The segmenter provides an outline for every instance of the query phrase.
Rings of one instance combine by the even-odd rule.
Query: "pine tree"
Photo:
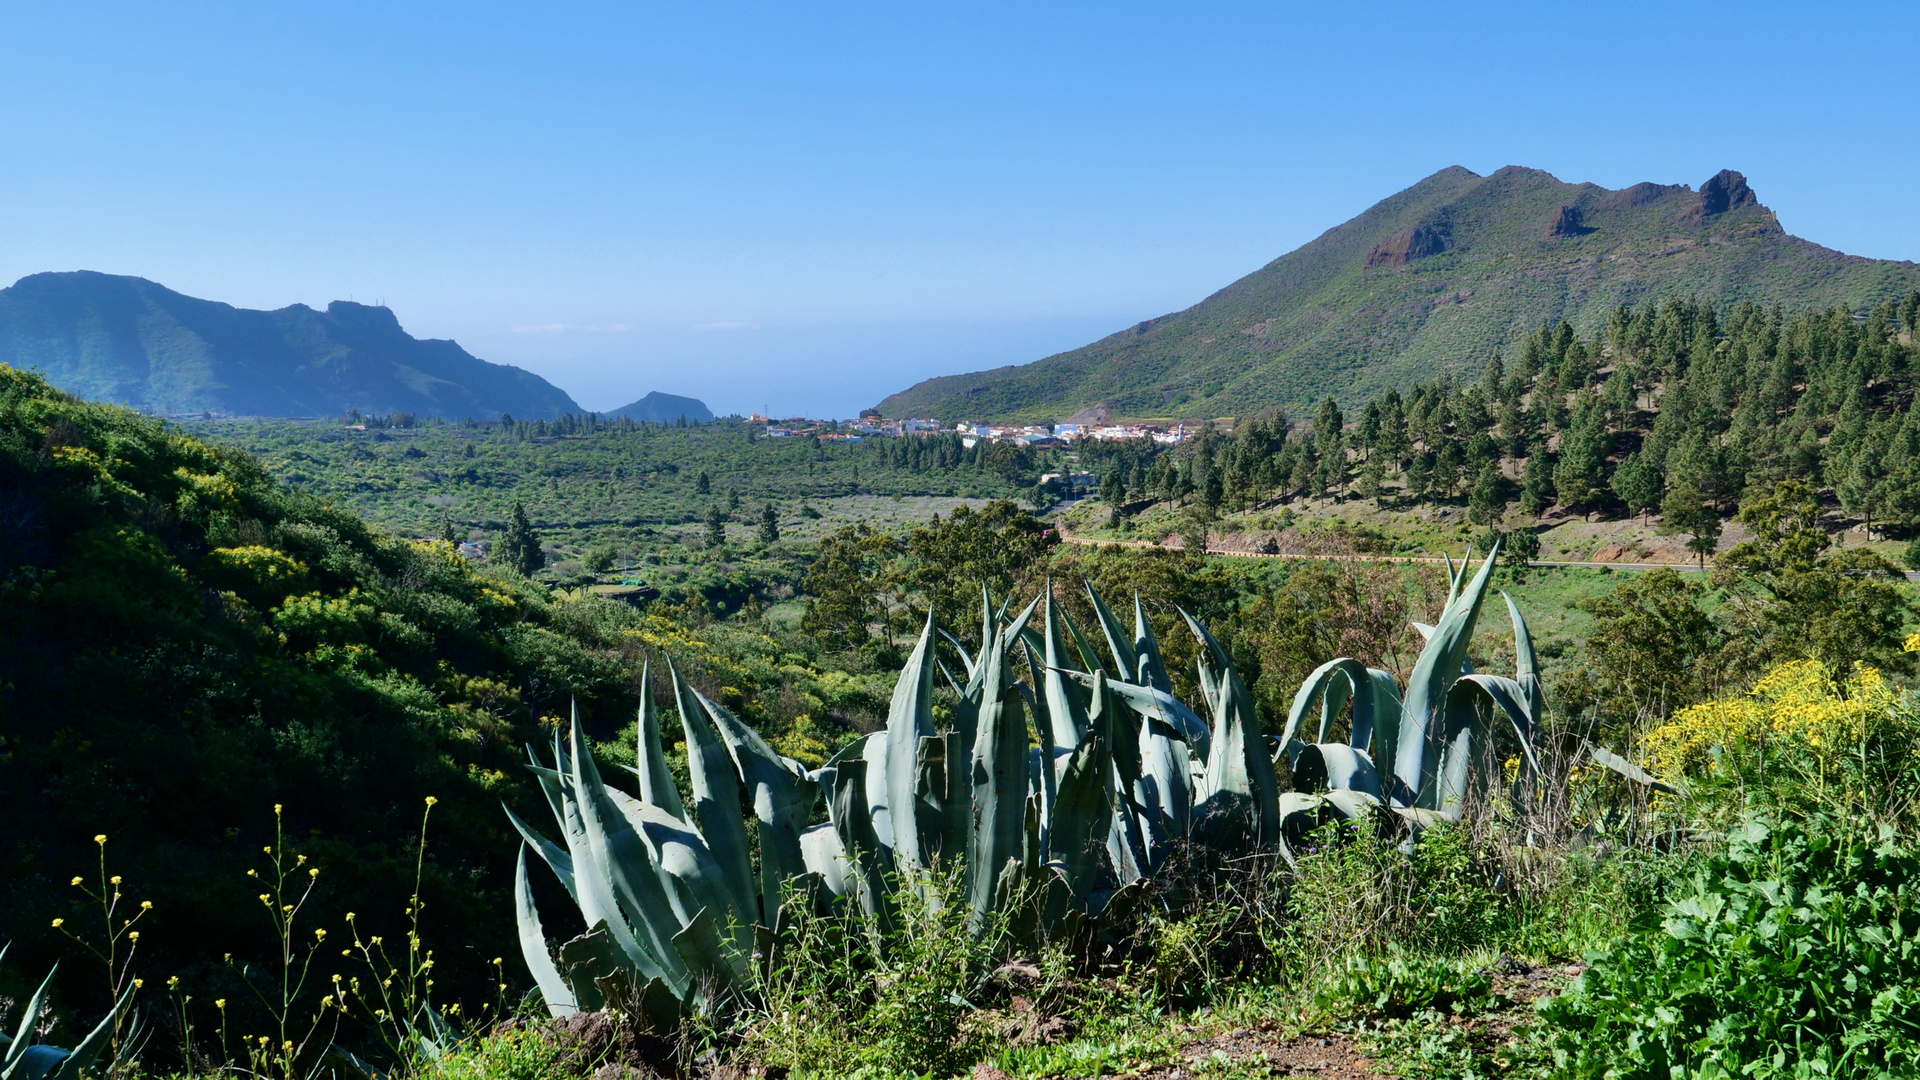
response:
[[[778,541],[780,537],[778,513],[771,501],[763,504],[760,518],[758,537],[761,543],[770,545]]]
[[[1367,459],[1360,472],[1357,491],[1361,497],[1374,500],[1377,508],[1384,508],[1384,486],[1385,472],[1383,458],[1378,454],[1371,454]]]
[[[1603,412],[1591,395],[1582,395],[1583,399],[1564,438],[1562,449],[1553,474],[1553,481],[1562,507],[1587,513],[1607,495],[1607,477],[1605,467],[1606,437]]]
[[[716,549],[724,545],[726,537],[725,530],[726,515],[718,502],[710,505],[705,517],[705,535],[707,546]]]
[[[1487,526],[1495,525],[1506,511],[1508,481],[1496,464],[1489,463],[1482,468],[1474,483],[1469,495],[1469,519],[1476,524]]]
[[[1615,472],[1611,484],[1613,490],[1627,506],[1630,512],[1645,515],[1658,507],[1663,493],[1664,482],[1659,472],[1643,452],[1634,452],[1627,456]]]
[[[533,528],[522,503],[516,501],[510,514],[508,526],[499,544],[499,554],[502,565],[523,576],[530,577],[545,566],[546,560],[538,535]]]
[[[709,474],[703,470],[698,475],[696,479],[696,492],[704,496],[711,493],[711,482]]]

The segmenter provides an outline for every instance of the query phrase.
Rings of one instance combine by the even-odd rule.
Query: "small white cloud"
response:
[[[569,324],[563,323],[550,323],[546,324],[514,326],[509,329],[513,333],[539,333],[558,334],[567,332],[573,327]]]
[[[692,328],[697,330],[718,331],[747,330],[760,328],[760,324],[751,322],[737,321],[722,321],[704,324],[695,324]]]

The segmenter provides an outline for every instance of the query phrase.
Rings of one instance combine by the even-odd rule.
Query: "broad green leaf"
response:
[[[598,916],[606,921],[611,940],[625,952],[644,978],[661,978],[676,986],[684,986],[687,974],[669,945],[672,935],[679,927],[655,867],[647,855],[644,844],[622,816],[608,794],[576,718],[571,727],[569,786],[578,804],[587,840],[585,860],[580,852],[572,853],[582,895],[594,894]]]
[[[1047,706],[1046,715],[1050,731],[1046,732],[1056,755],[1070,753],[1087,734],[1086,708],[1082,697],[1070,687],[1062,672],[1067,660],[1057,604],[1050,579],[1044,593],[1046,604],[1044,622],[1044,668],[1042,679]]]
[[[1252,828],[1249,838],[1260,846],[1270,846],[1278,840],[1278,783],[1264,733],[1251,696],[1225,648],[1189,613],[1179,612],[1202,645],[1202,656],[1211,660],[1218,703],[1204,791],[1206,816],[1218,818],[1208,826],[1221,835],[1238,829],[1237,818],[1251,817],[1244,823]]]
[[[1109,677],[1126,681],[1134,681],[1140,678],[1138,658],[1133,646],[1133,639],[1124,629],[1105,602],[1093,588],[1092,583],[1082,580],[1097,617],[1114,663],[1113,670],[1109,672]]]
[[[504,802],[501,806],[516,829],[526,842],[531,845],[555,874],[569,895],[578,903],[577,887],[575,883],[572,859],[568,852],[556,845],[524,823]]]
[[[643,665],[637,722],[637,764],[634,770],[639,779],[639,795],[642,801],[661,807],[674,816],[685,820],[687,815],[662,749],[657,707],[653,699],[649,658]]]
[[[1434,632],[1423,648],[1407,685],[1393,766],[1395,802],[1402,805],[1410,793],[1412,806],[1433,808],[1433,781],[1438,770],[1438,749],[1432,734],[1443,722],[1448,692],[1462,672],[1485,590],[1499,550],[1497,542],[1466,591],[1453,594]],[[1459,573],[1452,575],[1457,584],[1467,567],[1463,564]]]
[[[534,979],[551,1014],[555,1017],[566,1017],[579,1010],[573,993],[564,982],[550,955],[527,875],[526,845],[522,845],[517,862],[515,890],[518,937],[523,959]]]
[[[729,891],[742,911],[771,922],[774,913],[759,909],[749,853],[749,843],[742,811],[743,799],[742,782],[732,759],[695,694],[671,663],[669,667],[687,746],[690,784],[701,832],[723,872]]]
[[[978,669],[981,673],[977,730],[970,756],[969,785],[971,789],[968,857],[970,869],[969,894],[970,924],[977,933],[983,929],[1002,886],[1009,861],[1017,862],[1021,853],[1028,786],[1029,733],[1020,693],[1012,684],[1004,641],[992,632]]]
[[[727,880],[726,873],[699,832],[684,820],[611,788],[608,794],[647,847],[649,857],[657,869],[679,925],[685,926],[700,910],[710,910],[733,942],[737,955],[744,957],[751,952],[750,928],[758,913],[749,896],[735,896]]]
[[[893,694],[887,726],[887,767],[885,771],[888,793],[885,803],[890,818],[893,850],[897,867],[902,873],[918,870],[927,864],[918,842],[923,831],[917,818],[916,782],[920,739],[936,734],[932,714],[934,622],[930,611],[924,629],[899,677]]]
[[[803,797],[798,767],[774,752],[759,735],[725,708],[694,690],[693,696],[717,729],[730,754],[751,799],[757,821],[763,912],[771,912],[781,901],[787,880],[806,873],[798,836],[807,819],[810,799]]]
[[[1091,735],[1074,750],[1060,779],[1048,841],[1048,857],[1068,886],[1073,910],[1087,911],[1089,896],[1102,879],[1111,815],[1111,760],[1104,739]]]

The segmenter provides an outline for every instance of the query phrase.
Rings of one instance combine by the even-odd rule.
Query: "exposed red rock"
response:
[[[1400,230],[1374,246],[1367,256],[1365,267],[1372,268],[1383,266],[1401,267],[1414,260],[1438,254],[1446,250],[1450,242],[1449,232],[1444,225],[1422,225]]]

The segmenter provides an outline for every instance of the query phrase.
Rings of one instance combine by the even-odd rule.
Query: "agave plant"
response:
[[[124,995],[91,1032],[73,1050],[33,1042],[34,1029],[47,1002],[55,972],[51,970],[20,1014],[19,1022],[13,1035],[0,1034],[0,1080],[76,1080],[112,1042],[114,1022],[130,998]],[[0,946],[0,961],[4,960],[7,946]]]
[[[1527,777],[1538,776],[1531,748],[1543,701],[1527,627],[1510,601],[1520,658],[1514,679],[1473,674],[1466,653],[1497,550],[1468,582],[1466,563],[1450,571],[1450,596],[1403,693],[1391,675],[1347,658],[1326,663],[1299,690],[1276,748],[1228,651],[1197,619],[1179,612],[1198,643],[1197,679],[1207,719],[1174,696],[1155,634],[1136,595],[1130,632],[1092,588],[1086,590],[1106,648],[1102,654],[1058,604],[1051,586],[1014,617],[982,592],[979,646],[970,651],[928,619],[894,689],[886,729],[855,740],[814,771],[776,753],[750,727],[668,669],[687,748],[690,798],[675,788],[660,745],[658,710],[645,692],[639,709],[635,797],[603,782],[577,724],[552,746],[552,764],[531,762],[563,840],[554,843],[514,817],[524,841],[516,887],[522,951],[554,1013],[597,1007],[616,994],[660,1022],[719,1005],[751,982],[753,956],[777,939],[787,904],[841,906],[887,927],[895,918],[891,896],[932,870],[960,874],[971,926],[1002,925],[1021,938],[1067,938],[1098,931],[1131,909],[1176,846],[1191,841],[1234,850],[1279,848],[1333,814],[1354,818],[1383,807],[1421,824],[1460,815],[1476,748],[1487,747],[1493,713],[1505,715],[1525,749]],[[558,876],[590,930],[550,954],[526,875],[529,848]],[[938,726],[932,706],[938,679],[958,697],[950,725]],[[1322,702],[1319,736],[1311,745],[1297,737],[1314,701]],[[1277,760],[1288,757],[1295,791],[1281,792]],[[1328,741],[1339,716],[1350,713],[1348,742]],[[964,669],[958,676],[937,656],[944,640]],[[823,801],[825,821],[808,825]]]
[[[515,884],[522,951],[551,1010],[562,1015],[618,997],[659,1022],[719,1005],[749,981],[751,958],[781,924],[783,908],[792,903],[842,904],[885,926],[893,920],[892,891],[932,870],[961,874],[972,926],[983,929],[997,917],[1026,936],[1078,935],[1121,913],[1173,847],[1204,825],[1208,835],[1260,843],[1278,836],[1277,786],[1269,751],[1249,694],[1227,655],[1196,620],[1187,622],[1210,650],[1200,665],[1212,727],[1173,696],[1157,641],[1137,597],[1131,634],[1089,588],[1109,654],[1100,658],[1048,589],[1013,618],[983,593],[979,648],[969,653],[929,618],[896,684],[886,729],[856,740],[815,771],[776,753],[747,725],[668,668],[688,752],[690,798],[675,787],[661,749],[658,709],[643,693],[637,725],[636,797],[604,782],[577,723],[552,746],[551,765],[529,752],[561,839],[551,840],[508,812],[524,842]],[[573,899],[590,930],[550,953],[527,876],[528,849],[547,864]],[[936,678],[959,697],[951,724],[942,731],[933,718]],[[957,678],[935,654],[942,640],[953,644],[965,671]],[[823,801],[826,821],[807,826]]]

